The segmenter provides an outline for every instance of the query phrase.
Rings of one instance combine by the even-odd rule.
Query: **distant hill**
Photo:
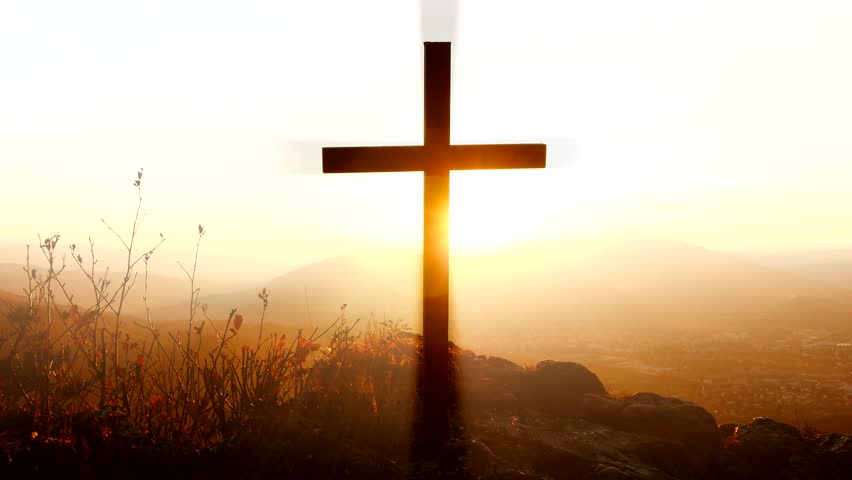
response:
[[[788,325],[841,327],[852,313],[850,290],[785,270],[760,264],[740,255],[721,252],[679,241],[651,237],[601,243],[589,248],[569,242],[528,245],[506,253],[452,258],[452,312],[465,336],[529,333],[545,334],[572,324],[598,324],[602,328],[630,325],[648,328],[667,326],[710,328],[725,326]],[[237,308],[250,319],[258,317],[261,305],[256,293],[265,286],[271,290],[268,322],[295,325],[323,325],[335,319],[344,303],[350,317],[403,318],[414,328],[419,328],[420,260],[416,255],[394,253],[380,256],[338,257],[300,267],[253,289],[218,295],[202,295],[201,302],[210,305],[210,315],[226,316],[229,308]],[[186,306],[178,304],[155,309],[155,319],[185,316]],[[820,307],[812,312],[802,308],[802,298]]]
[[[782,304],[795,297],[808,297],[840,299],[848,293],[845,289],[776,268],[766,266],[732,254],[711,250],[684,242],[661,239],[641,239],[615,244],[577,266],[579,272],[588,280],[611,288],[614,294],[651,306],[657,311],[667,311],[678,316],[688,315],[698,321],[706,320],[715,323],[725,317],[744,319],[769,313]]]
[[[852,290],[852,249],[811,249],[765,253],[747,253],[743,255],[757,262],[825,283]]]
[[[149,275],[148,282],[148,296],[150,305],[178,303],[182,300],[188,302],[190,286],[187,281],[176,278],[157,275]],[[60,276],[60,280],[64,283],[69,294],[73,296],[74,302],[86,306],[92,305],[95,297],[93,288],[87,277],[73,264],[69,264]],[[0,289],[18,295],[22,294],[22,289],[27,286],[27,276],[22,265],[16,264],[0,263]],[[144,294],[144,269],[138,268],[139,273],[135,284],[128,294],[124,307],[125,311],[130,314],[141,315],[145,310],[145,305],[142,298]],[[110,272],[108,279],[111,283],[110,292],[115,287],[119,286],[123,278],[123,272]],[[69,303],[61,292],[57,292],[56,300],[60,303]],[[46,274],[46,269],[37,266],[37,272],[42,275]],[[103,272],[96,272],[98,280]]]
[[[267,288],[271,294],[266,322],[304,327],[329,325],[340,313],[340,306],[348,304],[348,317],[365,319],[374,313],[380,320],[385,314],[412,319],[419,314],[418,298],[420,285],[419,270],[415,257],[399,257],[400,262],[385,263],[373,261],[369,258],[336,257],[300,267],[254,288],[224,294],[206,295],[202,292],[201,303],[209,305],[208,314],[213,318],[226,318],[230,308],[237,308],[249,323],[258,320],[262,308],[258,294],[261,289]],[[161,307],[154,310],[152,316],[158,319],[186,318],[187,306],[181,304],[169,305],[160,303]]]
[[[26,298],[22,295],[18,295],[8,292],[0,290],[0,316],[5,315],[13,307],[19,305],[26,304]]]
[[[783,270],[762,265],[736,255],[711,250],[679,241],[643,238],[601,244],[597,250],[579,259],[564,259],[556,253],[552,258],[526,262],[520,254],[500,271],[490,264],[490,273],[483,279],[474,268],[457,270],[456,314],[464,323],[465,338],[478,339],[489,336],[523,335],[529,337],[554,335],[572,325],[593,325],[598,329],[632,327],[645,329],[666,328],[712,328],[819,326],[848,328],[852,312],[848,290]],[[809,298],[833,305],[807,316],[801,309],[793,299]],[[480,264],[487,264],[489,260],[480,259]]]

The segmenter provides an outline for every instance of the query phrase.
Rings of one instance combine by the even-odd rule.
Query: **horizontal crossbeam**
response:
[[[544,168],[546,161],[546,144],[493,144],[491,145],[453,145],[449,147],[450,170],[493,169],[511,169]]]
[[[323,173],[341,173],[434,171],[485,169],[509,169],[544,168],[546,161],[546,144],[493,144],[491,145],[455,145],[439,147],[408,146],[358,147],[326,147],[322,149]]]
[[[323,173],[400,172],[423,171],[424,147],[420,146],[382,146],[378,147],[326,147],[322,148]]]

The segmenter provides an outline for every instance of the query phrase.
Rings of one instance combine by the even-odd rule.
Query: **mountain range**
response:
[[[478,256],[453,256],[451,266],[451,315],[455,331],[468,338],[483,335],[512,335],[532,331],[542,335],[568,326],[596,324],[602,328],[642,327],[711,328],[748,327],[848,329],[852,315],[852,283],[839,271],[845,264],[839,260],[837,270],[831,268],[830,256],[803,257],[786,263],[764,256],[717,251],[673,239],[634,238],[592,243],[562,241],[531,243],[501,252]],[[350,318],[400,320],[419,330],[420,256],[408,253],[390,252],[383,254],[337,257],[305,265],[260,284],[227,289],[208,288],[202,278],[200,302],[207,305],[210,318],[225,318],[234,307],[250,322],[260,317],[261,303],[257,293],[265,287],[270,293],[266,323],[287,326],[322,327],[337,318],[344,304]],[[152,318],[159,321],[186,319],[190,287],[187,280],[155,275],[148,278],[148,295]],[[19,294],[27,279],[20,265],[0,264],[0,291]],[[69,269],[63,276],[67,289],[84,306],[94,298],[83,274]],[[126,311],[134,316],[145,312],[141,277],[128,298]],[[110,277],[115,286],[121,278],[115,272]]]

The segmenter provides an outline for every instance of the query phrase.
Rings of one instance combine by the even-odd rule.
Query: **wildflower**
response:
[[[236,314],[234,317],[234,327],[237,331],[240,328],[243,322],[243,316],[240,314]]]

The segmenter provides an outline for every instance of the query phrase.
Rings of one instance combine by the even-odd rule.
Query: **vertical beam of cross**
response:
[[[428,165],[424,165],[423,268],[423,423],[426,445],[435,445],[440,443],[446,434],[449,406],[449,355],[448,351],[449,309],[449,165],[447,148],[450,144],[450,108],[451,56],[450,43],[425,43],[424,61],[424,148],[433,152]]]
[[[448,340],[449,310],[449,170],[541,168],[545,166],[546,146],[542,144],[490,145],[450,145],[450,130],[451,43],[447,42],[424,42],[424,145],[397,147],[323,147],[323,173],[332,173],[424,171],[423,238],[423,311],[422,416],[419,420],[423,428],[425,455],[433,457],[439,456],[446,438],[449,418],[449,344]]]

